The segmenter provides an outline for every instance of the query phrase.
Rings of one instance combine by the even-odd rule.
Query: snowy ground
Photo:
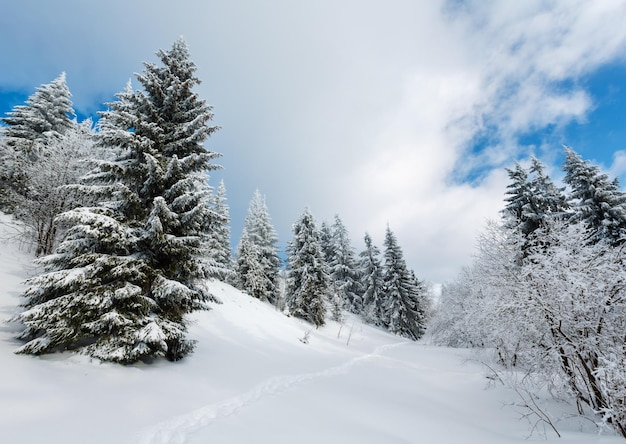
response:
[[[622,439],[584,425],[580,420],[561,420],[558,425],[564,437],[559,440],[551,431],[531,433],[531,427],[516,408],[507,405],[517,399],[505,388],[489,388],[482,366],[466,360],[468,352],[409,342],[352,320],[341,326],[334,322],[316,331],[304,322],[283,316],[272,307],[251,298],[222,283],[214,282],[211,289],[224,302],[212,311],[196,314],[190,334],[199,341],[195,354],[178,363],[160,362],[150,365],[123,366],[99,363],[82,356],[64,354],[36,357],[14,355],[16,325],[0,324],[0,443],[108,443],[275,443],[358,443],[362,444],[429,443],[497,444],[552,441],[562,443],[623,443]],[[21,282],[32,268],[29,255],[14,242],[0,241],[0,317],[7,318],[17,310]],[[564,411],[557,406],[555,417],[561,417]],[[308,345],[300,341],[309,332]],[[8,228],[0,223],[0,234]]]

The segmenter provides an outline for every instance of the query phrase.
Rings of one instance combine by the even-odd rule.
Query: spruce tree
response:
[[[567,217],[569,207],[563,188],[556,187],[545,171],[544,165],[537,158],[532,157],[530,170],[525,170],[517,163],[514,170],[507,170],[512,181],[507,192],[509,196],[505,199],[507,203],[502,213],[505,227],[521,235],[524,240],[521,246],[524,258],[528,249],[538,243],[545,243],[547,239],[538,239],[535,233],[540,228],[546,228],[551,220]]]
[[[307,320],[317,326],[325,325],[325,305],[329,290],[329,280],[327,268],[320,245],[320,236],[315,224],[313,217],[307,208],[293,226],[294,236],[288,246],[288,269],[287,274],[286,305],[291,315]]]
[[[249,239],[246,231],[244,230],[239,246],[237,263],[238,277],[239,277],[238,286],[245,292],[251,296],[267,302],[267,289],[271,282],[268,282],[268,278],[263,268],[258,247],[253,243]]]
[[[333,234],[331,226],[325,221],[323,221],[320,226],[320,244],[325,259],[328,264],[330,264],[335,256],[335,245],[333,241]]]
[[[564,180],[571,188],[570,199],[573,208],[572,221],[584,223],[586,227],[592,230],[590,241],[594,243],[602,240],[606,240],[615,245],[623,243],[626,233],[626,195],[620,191],[617,179],[611,181],[606,174],[601,173],[599,168],[582,159],[579,155],[569,148],[565,148],[566,158],[563,168],[566,174]]]
[[[524,233],[530,232],[524,216],[524,209],[528,202],[530,197],[530,192],[528,180],[528,171],[516,162],[514,169],[506,169],[511,182],[507,187],[505,202],[507,202],[503,211],[502,210],[505,226],[508,228],[520,231]]]
[[[406,266],[401,249],[393,232],[387,227],[384,244],[385,248],[384,257],[385,259],[383,277],[385,299],[384,304],[383,323],[390,332],[417,341],[425,332],[425,320],[424,311],[420,304],[419,296],[421,289]]]
[[[231,250],[230,229],[230,213],[226,195],[226,188],[222,179],[212,202],[212,207],[215,213],[219,216],[216,220],[216,224],[211,230],[211,252],[212,258],[224,272],[220,275],[220,279],[225,280],[229,280],[234,273],[234,267]]]
[[[53,142],[58,141],[64,134],[75,126],[74,113],[70,92],[66,82],[66,75],[63,73],[50,83],[41,85],[27,100],[25,105],[18,105],[4,117],[0,119],[4,125],[0,129],[2,133],[0,148],[0,187],[3,191],[0,195],[0,204],[5,211],[13,212],[17,204],[16,199],[20,197],[27,198],[29,190],[27,169],[40,160],[48,145]]]
[[[383,325],[384,315],[384,309],[383,305],[384,299],[384,292],[383,269],[380,257],[380,250],[373,243],[370,236],[367,232],[364,237],[365,248],[360,254],[360,273],[363,277],[363,283],[364,291],[362,296],[363,304],[362,316],[366,322],[376,325]]]
[[[279,278],[280,260],[276,244],[278,239],[270,218],[264,196],[257,189],[251,200],[245,222],[241,240],[237,252],[237,260],[236,281],[240,289],[252,295],[253,293],[262,299],[274,304],[279,300]],[[244,275],[250,268],[263,270],[264,276],[265,288],[262,293],[246,288],[245,283],[251,280]],[[253,256],[247,255],[243,258],[242,249],[244,240],[255,247],[257,254]],[[253,258],[259,261],[259,265],[243,264]]]
[[[332,227],[332,255],[328,261],[332,283],[342,301],[344,306],[354,313],[361,313],[363,306],[363,302],[361,296],[363,291],[361,283],[356,260],[347,229],[338,215],[335,215],[334,221]]]
[[[28,281],[26,310],[16,317],[26,326],[20,337],[29,341],[17,352],[38,354],[67,349],[76,349],[95,358],[123,363],[163,356],[170,360],[180,359],[193,350],[193,341],[186,339],[187,326],[185,315],[196,309],[207,309],[212,297],[203,284],[204,279],[217,275],[217,265],[207,260],[210,230],[218,216],[210,207],[211,190],[206,181],[207,171],[217,167],[210,162],[218,155],[205,149],[202,142],[218,128],[207,124],[212,118],[211,108],[191,90],[199,83],[185,43],[182,39],[175,42],[169,51],[159,50],[160,65],[145,62],[143,74],[137,76],[144,90],[133,92],[129,85],[101,116],[100,143],[118,154],[113,160],[100,162],[96,170],[86,178],[81,190],[94,200],[94,205],[69,211],[60,217],[71,226],[56,253],[40,260],[47,272]]]
[[[565,187],[557,187],[551,179],[545,172],[545,167],[537,158],[532,157],[529,171],[531,175],[530,184],[530,194],[532,198],[524,208],[524,215],[528,221],[529,227],[529,231],[533,232],[541,227],[545,227],[549,221],[555,218],[559,218],[564,219],[569,217],[569,205],[566,197],[564,193]]]

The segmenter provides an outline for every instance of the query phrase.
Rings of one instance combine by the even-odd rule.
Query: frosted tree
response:
[[[602,239],[608,239],[615,244],[621,244],[626,234],[626,196],[620,191],[617,179],[611,181],[606,174],[600,172],[599,168],[584,160],[570,148],[565,148],[566,158],[563,168],[566,174],[564,180],[571,188],[570,198],[573,209],[572,221],[583,223],[592,230],[590,241],[596,242]]]
[[[534,213],[546,215],[531,233],[539,242],[529,243],[524,231],[513,225],[492,223],[479,239],[479,251],[473,264],[454,282],[444,288],[439,309],[430,329],[436,342],[448,345],[482,347],[492,350],[497,363],[517,373],[525,372],[524,380],[536,385],[532,387],[539,390],[549,384],[552,392],[561,397],[572,397],[581,413],[587,411],[598,420],[612,425],[622,436],[626,436],[626,410],[623,400],[626,384],[626,372],[622,369],[626,360],[624,330],[626,326],[626,273],[624,251],[613,236],[597,236],[603,229],[576,214],[580,223],[571,223],[571,219],[559,215],[563,203],[559,193],[546,193],[553,196],[558,205],[544,207],[559,210]],[[585,181],[600,174],[597,170],[591,172],[576,155],[569,159],[570,165],[579,168]],[[540,192],[551,188],[544,185],[532,185],[529,202],[549,202]],[[533,171],[536,181],[545,182],[537,172]],[[526,256],[520,261],[519,253],[523,248]],[[607,180],[600,180],[601,188],[606,187]],[[594,193],[589,193],[589,202],[593,202]]]
[[[363,291],[353,247],[352,247],[348,232],[345,226],[338,215],[335,215],[334,221],[332,226],[331,249],[332,255],[327,261],[329,266],[332,283],[334,291],[338,294],[342,301],[344,306],[354,313],[361,313],[363,306],[361,295]]]
[[[26,169],[38,161],[49,145],[75,126],[74,115],[70,92],[67,86],[65,72],[49,83],[41,85],[27,100],[25,105],[18,105],[1,120],[4,125],[1,129],[2,133],[0,148],[0,182],[3,192],[0,196],[3,209],[12,212],[16,205],[15,198],[22,197],[28,197],[27,173]]]
[[[249,241],[247,234],[245,230],[239,245],[237,265],[238,275],[240,280],[238,284],[247,294],[258,299],[267,301],[267,289],[271,284],[263,268],[259,250],[257,246]]]
[[[423,307],[420,307],[418,296],[419,291],[418,284],[413,278],[405,263],[402,251],[393,232],[387,227],[384,244],[385,248],[384,257],[384,268],[383,277],[385,298],[384,303],[383,323],[390,332],[416,341],[425,333],[425,323]]]
[[[264,274],[266,284],[262,299],[274,304],[278,301],[279,293],[279,280],[280,260],[277,247],[277,236],[271,220],[264,196],[257,189],[251,200],[245,221],[244,228],[236,256],[237,263],[236,280],[241,289],[251,294],[250,289],[245,287],[244,282],[250,280],[244,275],[248,269],[260,267]],[[259,262],[259,266],[248,264],[242,266],[242,262],[250,260],[251,256],[242,257],[241,247],[244,239],[255,247],[258,254],[254,256]]]
[[[218,216],[210,207],[211,190],[207,182],[207,171],[217,167],[210,162],[218,155],[205,149],[202,142],[218,128],[207,124],[212,118],[211,108],[191,89],[199,83],[185,43],[182,39],[175,42],[170,50],[157,52],[162,64],[145,63],[143,73],[137,77],[144,89],[135,92],[128,86],[102,115],[99,142],[119,154],[112,160],[99,162],[97,168],[86,177],[80,190],[95,202],[94,206],[78,208],[60,215],[60,220],[71,226],[56,253],[40,259],[47,272],[28,280],[26,310],[16,317],[26,326],[20,337],[27,341],[17,352],[35,354],[72,349],[103,360],[127,363],[163,356],[170,360],[180,359],[193,350],[193,341],[186,339],[187,324],[184,316],[196,309],[207,309],[212,297],[203,284],[205,279],[217,274],[217,263],[208,261],[210,230]]]
[[[26,237],[34,243],[37,256],[46,255],[52,253],[64,228],[57,223],[56,218],[63,212],[81,205],[80,197],[75,194],[69,186],[78,182],[81,176],[88,172],[89,162],[96,154],[91,120],[87,120],[81,124],[75,125],[58,138],[51,139],[37,161],[26,164],[23,170],[28,193],[14,193],[14,216],[21,221],[26,230]]]
[[[360,273],[362,277],[364,291],[362,295],[363,306],[362,313],[364,319],[368,322],[377,325],[383,325],[384,313],[383,300],[384,302],[384,293],[383,270],[380,255],[380,250],[373,243],[370,235],[366,233],[364,237],[365,248],[360,254]]]
[[[325,221],[323,221],[320,226],[320,245],[326,262],[330,264],[333,259],[335,255],[335,245],[333,241],[333,234],[331,226]]]
[[[226,280],[234,274],[234,267],[231,250],[230,229],[230,210],[227,203],[226,192],[226,188],[222,179],[219,185],[212,204],[212,208],[219,218],[216,218],[216,224],[211,230],[211,250],[212,257],[216,262],[224,271],[223,275],[219,276],[222,280]]]
[[[313,217],[308,209],[306,209],[293,226],[294,235],[288,246],[288,263],[286,297],[286,307],[291,315],[307,320],[317,326],[325,325],[326,310],[325,306],[329,291],[329,280],[327,268],[320,245],[320,236],[315,224]]]

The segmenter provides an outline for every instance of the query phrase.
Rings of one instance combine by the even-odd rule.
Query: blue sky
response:
[[[558,179],[564,143],[624,181],[626,170],[626,3],[616,0],[511,1],[505,0],[466,1],[358,0],[308,2],[235,0],[229,2],[185,0],[175,3],[159,0],[92,2],[31,0],[4,4],[0,16],[0,39],[11,44],[3,46],[0,76],[0,113],[4,113],[65,70],[79,117],[93,114],[142,69],[142,61],[156,61],[154,53],[183,35],[203,82],[196,91],[214,107],[215,121],[221,128],[207,143],[207,147],[222,154],[223,170],[212,176],[213,186],[224,178],[231,208],[233,241],[237,243],[250,199],[257,188],[264,194],[282,247],[291,237],[291,225],[308,205],[319,222],[341,215],[358,250],[366,230],[380,246],[387,223],[396,234],[410,265],[422,279],[444,283],[471,261],[476,237],[488,219],[497,218],[508,179],[504,168],[535,154],[549,166],[551,175]]]

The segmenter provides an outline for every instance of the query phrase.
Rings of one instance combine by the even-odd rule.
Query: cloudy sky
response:
[[[90,2],[82,0],[25,0],[4,3],[0,15],[1,60],[0,81],[0,113],[4,113],[64,71],[79,115],[93,115],[142,68],[142,61],[156,61],[155,52],[184,36],[203,82],[196,92],[214,107],[215,123],[223,128],[207,141],[207,147],[222,154],[222,171],[211,176],[213,185],[224,179],[231,208],[233,242],[237,243],[250,199],[257,187],[265,196],[282,248],[290,238],[292,224],[307,205],[320,223],[340,214],[358,251],[362,248],[362,236],[367,230],[381,247],[386,224],[396,233],[410,267],[429,282],[446,282],[470,261],[476,238],[488,219],[498,218],[507,181],[505,168],[534,154],[550,166],[553,178],[559,178],[563,143],[620,178],[626,169],[626,2],[619,0],[576,1],[350,0],[333,1],[253,0],[147,0]]]

